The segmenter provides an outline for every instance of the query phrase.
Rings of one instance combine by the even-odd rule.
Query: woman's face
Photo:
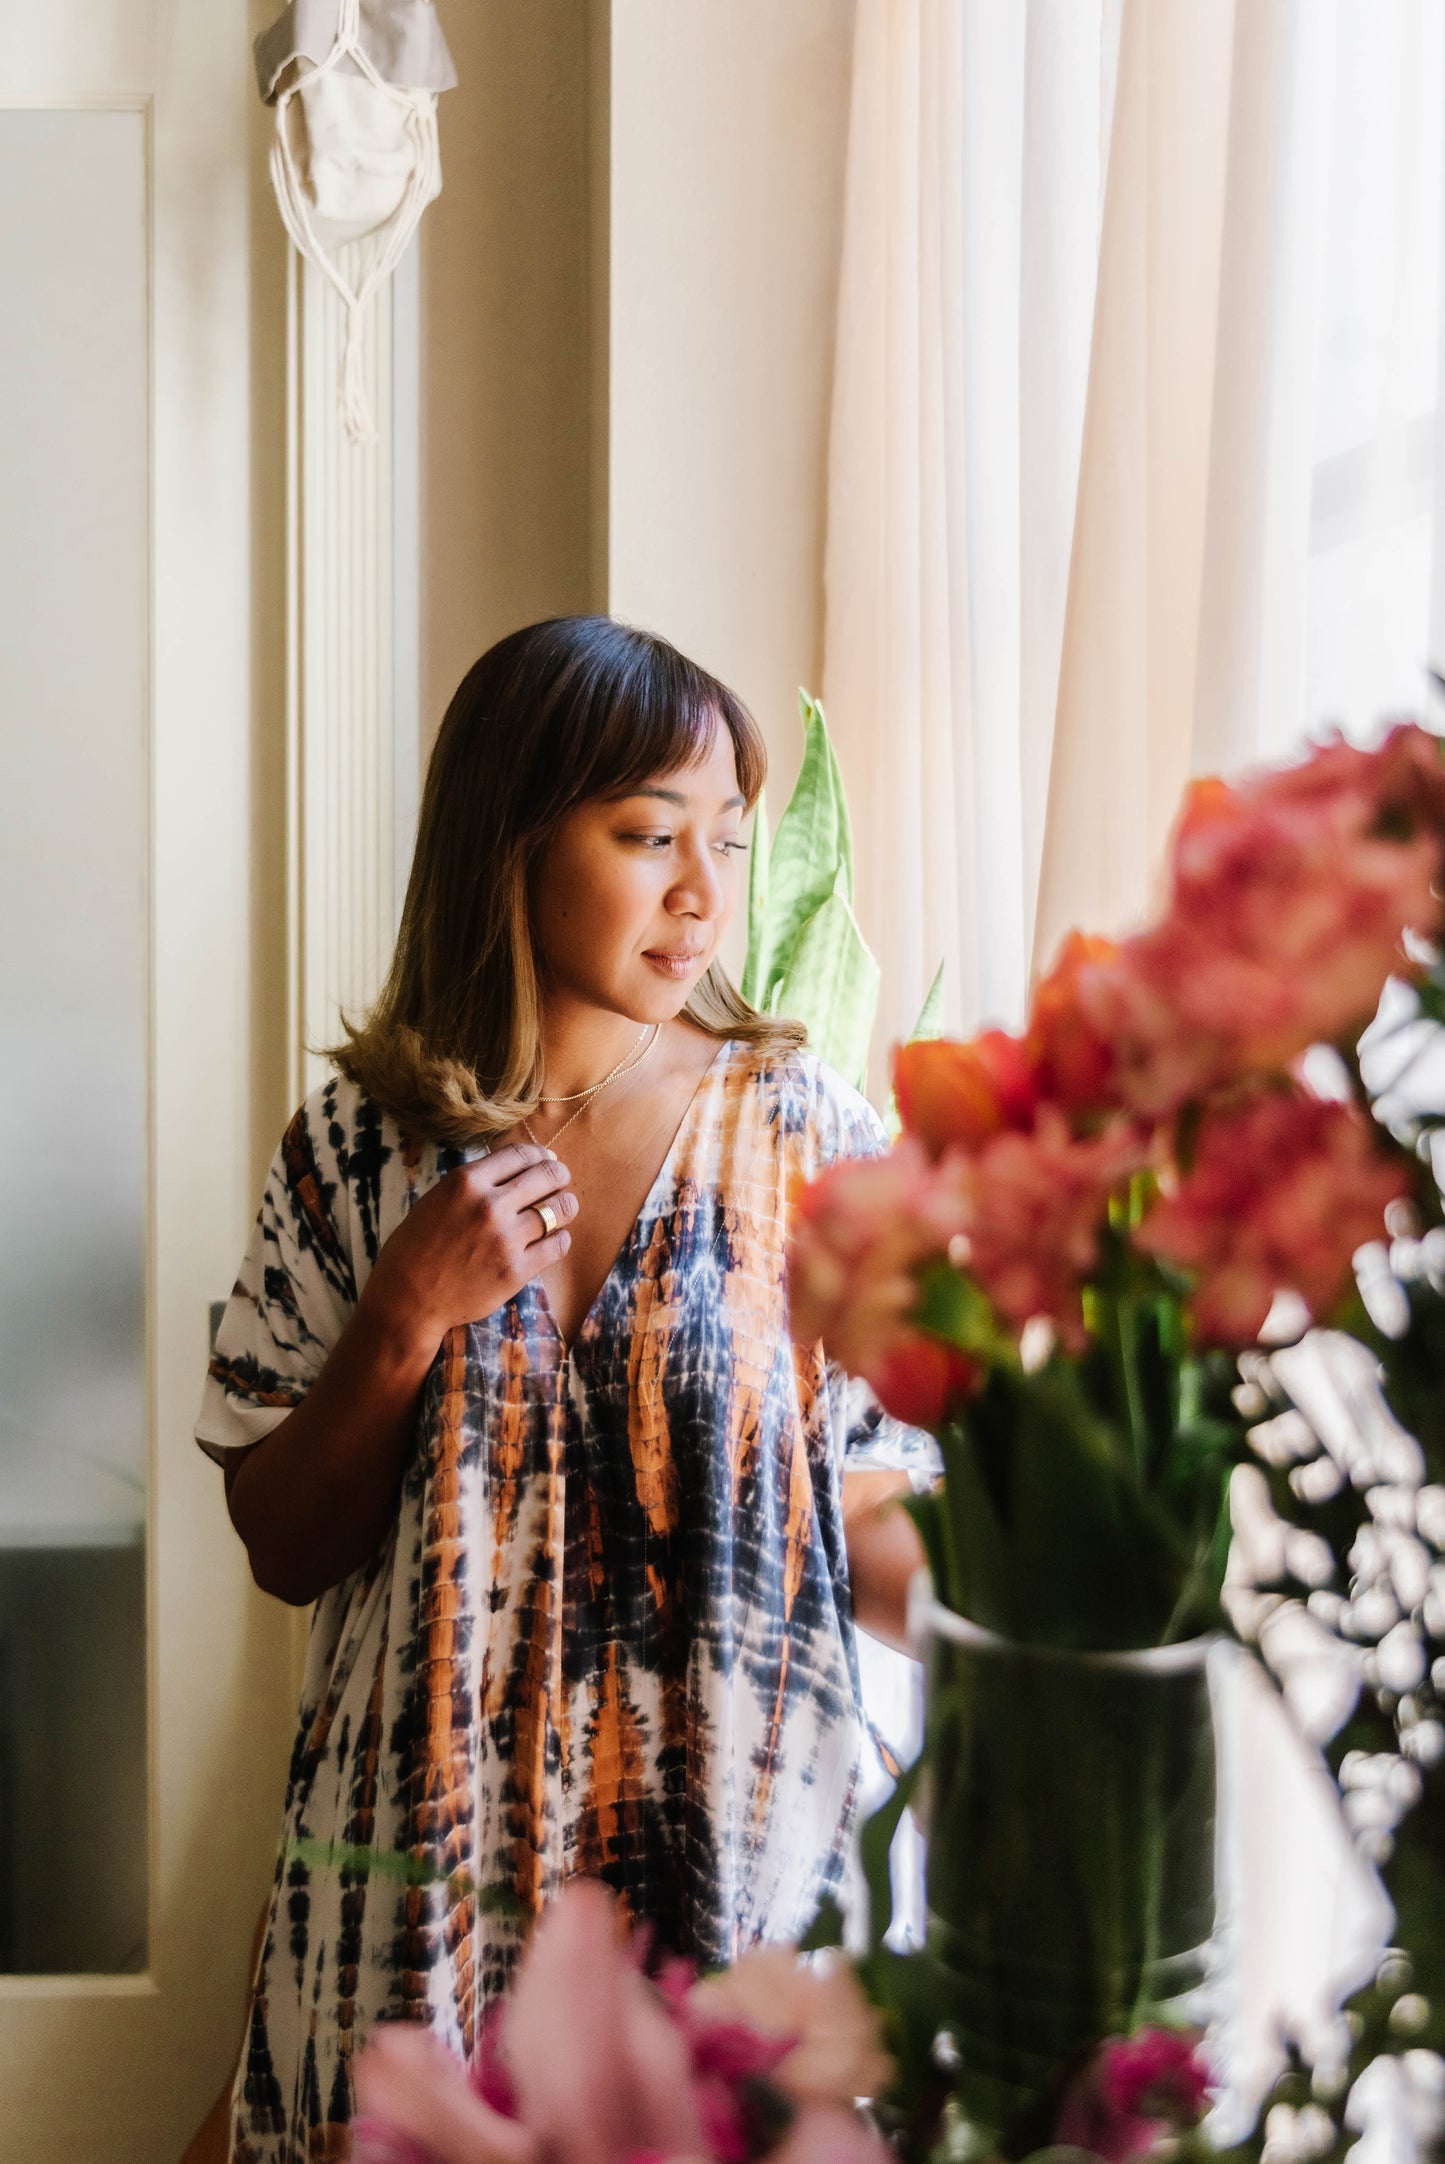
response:
[[[679,1012],[710,964],[736,905],[745,850],[739,831],[744,808],[729,730],[719,722],[708,757],[699,765],[655,775],[626,795],[588,800],[565,816],[543,858],[533,898],[534,933],[548,991],[642,1022],[666,1020]]]

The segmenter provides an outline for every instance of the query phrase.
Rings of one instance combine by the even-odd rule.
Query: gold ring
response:
[[[549,1203],[543,1202],[531,1206],[542,1221],[545,1236],[551,1236],[558,1230],[560,1221]]]

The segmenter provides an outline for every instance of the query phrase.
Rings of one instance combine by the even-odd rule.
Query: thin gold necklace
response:
[[[590,1097],[620,1075],[638,1051],[647,1032],[647,1025],[643,1025],[638,1038],[630,1050],[599,1083],[590,1085],[578,1092],[561,1095],[539,1097],[538,1105],[548,1105],[575,1102],[580,1098]]]
[[[653,1034],[644,1048],[613,1069],[597,1083],[584,1092],[572,1093],[573,1097],[581,1095],[584,1101],[553,1134],[545,1147],[550,1148],[570,1126],[588,1110],[592,1101],[611,1084],[627,1074],[637,1070],[654,1048],[660,1035],[661,1022],[653,1025]],[[527,1119],[522,1117],[519,1124],[536,1146],[543,1147]],[[541,1098],[538,1103],[571,1102],[572,1097]]]

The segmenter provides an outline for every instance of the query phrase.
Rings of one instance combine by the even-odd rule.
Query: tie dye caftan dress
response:
[[[233,2153],[242,2164],[294,2164],[348,2156],[352,2052],[378,2019],[425,2021],[465,2057],[541,1906],[572,1873],[605,1880],[662,1944],[718,1964],[759,1938],[795,1935],[840,1876],[856,1798],[862,1725],[841,1509],[843,1468],[927,1463],[929,1439],[895,1424],[815,1348],[794,1348],[785,1322],[784,1221],[790,1184],[841,1157],[878,1151],[885,1139],[872,1108],[808,1053],[772,1058],[735,1042],[720,1046],[605,1282],[570,1347],[562,1343],[539,1281],[489,1317],[447,1333],[425,1386],[394,1528],[370,1562],[324,1595],[314,1610],[275,1881],[234,2100]],[[333,1077],[308,1098],[285,1132],[211,1362],[196,1439],[215,1457],[259,1440],[301,1400],[342,1331],[382,1243],[421,1194],[469,1153],[411,1141],[350,1082]]]

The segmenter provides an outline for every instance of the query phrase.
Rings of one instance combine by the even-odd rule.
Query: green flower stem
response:
[[[1135,1303],[1127,1296],[1110,1291],[1100,1294],[1098,1304],[1099,1335],[1107,1354],[1115,1386],[1117,1409],[1126,1424],[1135,1473],[1141,1484],[1147,1483],[1150,1453],[1149,1428],[1138,1377],[1138,1319]]]

